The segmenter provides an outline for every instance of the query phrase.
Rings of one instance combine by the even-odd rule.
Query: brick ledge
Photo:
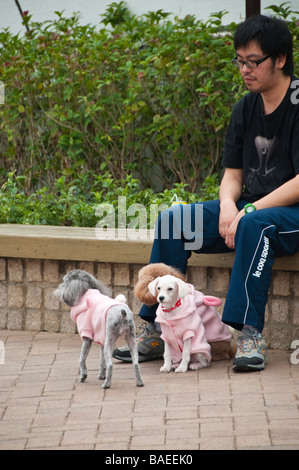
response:
[[[0,224],[0,257],[13,258],[68,260],[121,263],[147,264],[150,256],[152,241],[152,233],[145,232],[137,239],[133,231],[128,232],[129,238],[122,237],[118,239],[104,238],[93,228],[65,227],[9,224]],[[234,252],[224,254],[203,254],[199,256],[192,254],[188,264],[192,266],[223,267],[231,268],[234,260]],[[277,259],[274,265],[274,270],[291,271],[299,271],[299,253],[294,255]]]

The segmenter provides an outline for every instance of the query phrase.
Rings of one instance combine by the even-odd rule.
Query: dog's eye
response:
[[[173,291],[173,288],[169,287],[168,290],[169,291]]]
[[[160,287],[157,287],[157,290],[160,291]]]

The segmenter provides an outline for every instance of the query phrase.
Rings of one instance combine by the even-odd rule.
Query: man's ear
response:
[[[282,70],[286,62],[287,56],[286,58],[286,54],[279,53],[276,59],[276,65],[278,69]]]

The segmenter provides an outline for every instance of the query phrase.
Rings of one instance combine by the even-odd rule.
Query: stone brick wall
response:
[[[53,292],[62,280],[63,275],[71,269],[78,268],[87,270],[113,288],[113,294],[123,293],[127,298],[130,306],[136,315],[136,323],[140,324],[140,320],[137,315],[141,303],[133,296],[133,287],[137,279],[138,272],[142,265],[136,264],[85,262],[69,262],[50,260],[8,258],[0,258],[0,329],[49,331],[53,332],[76,333],[76,326],[71,320],[69,314],[69,308],[63,305],[53,296]],[[266,322],[264,335],[270,348],[287,350],[290,346],[293,339],[299,339],[299,272],[274,271],[266,313]],[[191,266],[188,270],[188,281],[194,284],[196,288],[208,294],[218,296],[225,301],[230,275],[230,268],[199,267]],[[223,310],[220,306],[219,313]]]

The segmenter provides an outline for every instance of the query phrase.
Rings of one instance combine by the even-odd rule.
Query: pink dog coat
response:
[[[211,361],[211,349],[209,343],[219,341],[231,341],[231,334],[229,328],[222,322],[214,307],[221,304],[221,300],[215,297],[205,296],[200,292],[195,290],[193,285],[189,284],[191,289],[191,293],[181,299],[180,304],[176,311],[176,313],[171,319],[167,320],[162,316],[163,310],[160,304],[156,314],[156,321],[160,323],[162,332],[161,338],[170,345],[172,359],[174,363],[181,362],[184,342],[186,339],[191,338],[191,354],[200,353],[204,354],[209,362]]]
[[[77,323],[77,327],[81,338],[86,337],[103,346],[104,346],[106,333],[106,320],[107,312],[112,306],[121,305],[125,305],[125,304],[100,293],[97,289],[89,289],[80,299],[79,303],[71,309],[70,315],[72,320]]]

